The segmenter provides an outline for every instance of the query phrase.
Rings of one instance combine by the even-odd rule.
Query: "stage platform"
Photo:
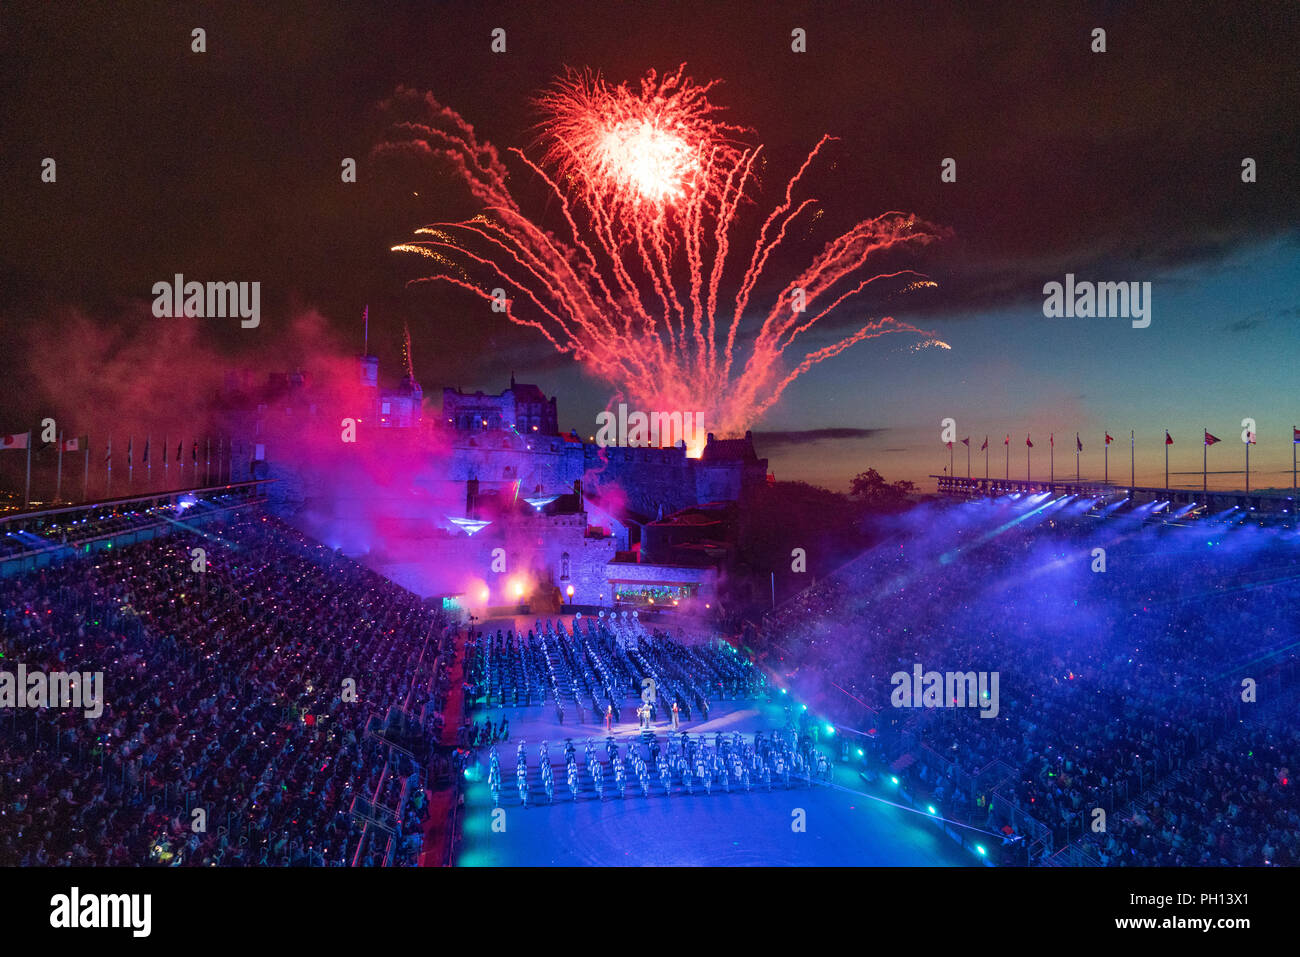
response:
[[[756,782],[750,792],[733,783],[730,793],[715,781],[710,794],[697,784],[693,795],[685,793],[675,775],[671,794],[666,794],[653,767],[648,798],[634,778],[629,779],[625,796],[620,798],[607,763],[603,801],[593,792],[582,752],[589,737],[602,763],[606,761],[604,724],[587,711],[581,724],[569,713],[561,725],[549,706],[477,709],[468,716],[476,722],[509,720],[509,742],[496,744],[501,768],[500,812],[495,815],[488,779],[488,749],[481,747],[466,777],[466,799],[455,863],[462,866],[976,866],[981,862],[944,833],[933,819],[866,793],[859,760],[841,764],[838,740],[822,736],[820,747],[836,760],[832,782],[789,787],[774,781],[771,792]],[[707,721],[683,721],[680,728],[693,737],[706,733],[711,746],[716,732],[740,732],[751,743],[755,732],[777,732],[788,723],[784,706],[767,700],[716,701]],[[643,738],[635,716],[636,699],[628,699],[613,734],[622,752]],[[572,738],[584,785],[574,801],[565,780],[564,739]],[[520,805],[515,775],[517,746],[526,742],[530,792],[528,808]],[[549,805],[540,783],[538,748],[546,740],[555,781],[555,803]],[[653,727],[662,746],[671,730],[670,720],[658,720]],[[792,827],[798,816],[806,823],[802,833]],[[649,765],[648,748],[641,753]]]

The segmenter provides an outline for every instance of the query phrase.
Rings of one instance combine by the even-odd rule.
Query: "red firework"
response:
[[[651,70],[635,92],[624,85],[610,87],[597,73],[571,71],[535,100],[545,119],[539,128],[545,151],[542,164],[554,170],[557,178],[588,203],[602,210],[656,221],[675,209],[687,209],[694,203],[718,203],[721,183],[742,156],[733,137],[746,131],[713,118],[721,110],[706,98],[713,84],[699,85],[684,75],[684,67],[661,77]]]
[[[536,163],[516,148],[509,152],[544,183],[557,201],[567,235],[557,236],[524,213],[507,186],[507,168],[492,145],[480,142],[462,117],[425,96],[433,120],[401,124],[384,150],[413,150],[449,161],[485,209],[470,221],[437,224],[417,231],[418,239],[393,248],[432,258],[441,269],[422,281],[446,281],[499,304],[504,291],[508,319],[539,331],[561,352],[569,353],[646,410],[699,412],[715,433],[741,432],[776,402],[786,387],[809,368],[867,338],[904,330],[931,339],[931,334],[888,317],[872,320],[838,342],[790,360],[793,341],[848,299],[879,280],[918,275],[910,270],[871,275],[867,264],[886,250],[933,241],[939,230],[897,211],[863,221],[830,241],[810,265],[784,285],[762,319],[749,314],[751,299],[766,268],[797,219],[811,217],[815,199],[795,199],[800,183],[830,137],[823,137],[788,183],[783,200],[764,218],[748,257],[733,265],[734,302],[722,307],[722,290],[737,216],[762,147],[744,147],[738,138],[746,131],[715,119],[719,109],[706,96],[714,84],[697,85],[681,70],[661,77],[651,71],[636,90],[606,84],[598,75],[572,72],[539,97],[541,159]],[[741,336],[746,320],[758,328]],[[487,277],[475,282],[465,268]]]

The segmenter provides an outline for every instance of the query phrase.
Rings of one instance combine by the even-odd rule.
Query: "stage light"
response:
[[[857,756],[862,757],[864,757],[864,751],[861,749],[857,749]]]
[[[456,525],[466,532],[470,536],[481,530],[492,523],[489,521],[477,520],[466,518],[449,518],[449,521]]]
[[[835,731],[834,726],[828,723],[825,727],[827,735],[833,735]]]
[[[928,811],[932,816],[937,814],[936,808],[932,805],[927,805]]]
[[[976,845],[976,850],[980,856],[986,856],[987,852],[983,845]]]
[[[895,776],[891,776],[890,780],[893,785],[899,785],[899,779]]]

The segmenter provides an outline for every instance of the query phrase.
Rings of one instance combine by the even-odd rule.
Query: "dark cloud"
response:
[[[889,429],[832,428],[779,431],[757,431],[753,433],[754,443],[764,450],[772,450],[790,446],[800,446],[823,442],[858,441],[885,434]]]
[[[1300,305],[1273,311],[1259,311],[1227,324],[1223,328],[1230,332],[1246,332],[1254,330],[1262,326],[1271,319],[1282,320],[1292,320],[1300,317]]]
[[[67,306],[111,313],[177,272],[202,280],[261,281],[267,314],[315,308],[352,341],[359,340],[361,307],[371,305],[371,346],[391,369],[409,320],[418,378],[433,384],[563,369],[570,357],[551,355],[536,333],[492,316],[465,292],[408,284],[424,266],[388,250],[419,226],[472,212],[450,177],[370,158],[387,125],[375,108],[401,85],[432,91],[501,148],[531,141],[531,96],[569,65],[599,69],[618,82],[684,62],[697,78],[723,80],[711,96],[765,145],[757,219],[824,132],[838,136],[802,184],[825,214],[810,230],[796,230],[753,301],[758,309],[840,229],[890,209],[906,210],[953,231],[946,241],[881,261],[880,269],[915,268],[940,286],[907,294],[882,286],[824,320],[833,329],[883,314],[943,316],[1041,300],[1043,284],[1068,272],[1091,279],[1153,280],[1185,264],[1215,265],[1254,242],[1296,234],[1300,216],[1300,73],[1289,67],[1300,44],[1300,6],[1285,3],[1090,5],[959,4],[817,5],[799,13],[810,44],[806,56],[788,51],[792,14],[778,5],[547,3],[520,6],[455,0],[435,5],[224,5],[204,9],[208,53],[190,52],[191,19],[154,4],[86,8],[69,17],[54,4],[7,7],[0,56],[9,68],[0,90],[0,142],[6,143],[6,196],[0,211],[0,320],[11,324]],[[511,54],[490,53],[490,30],[506,25]],[[40,183],[39,161],[57,159],[58,183]],[[0,381],[12,382],[19,358],[0,353]],[[358,182],[340,182],[342,158],[359,159]],[[1106,27],[1109,52],[1089,51],[1091,29]],[[957,182],[940,182],[940,162],[957,160]],[[1242,158],[1258,163],[1258,182],[1241,182]]]

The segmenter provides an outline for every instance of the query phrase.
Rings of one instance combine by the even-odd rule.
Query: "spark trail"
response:
[[[500,153],[454,111],[411,90],[399,89],[396,104],[421,109],[421,117],[398,123],[378,152],[410,152],[447,162],[483,209],[470,220],[433,224],[393,250],[416,253],[438,264],[436,273],[418,280],[449,283],[494,302],[493,289],[505,291],[505,313],[512,322],[538,330],[560,352],[570,354],[646,410],[700,410],[711,432],[741,432],[777,401],[791,382],[815,365],[866,339],[901,331],[932,341],[934,335],[889,317],[873,319],[843,339],[809,352],[792,350],[796,339],[871,284],[907,276],[915,288],[932,284],[911,269],[875,274],[868,267],[886,251],[932,242],[942,231],[899,211],[864,220],[830,241],[809,265],[783,285],[760,320],[749,306],[794,225],[820,215],[816,200],[796,197],[810,169],[832,137],[823,136],[788,183],[782,201],[767,214],[747,255],[733,251],[739,211],[751,200],[762,146],[744,146],[745,129],[722,122],[708,95],[714,83],[696,84],[682,69],[662,75],[650,71],[636,87],[612,86],[595,73],[571,71],[539,96],[538,160],[513,147],[507,153],[544,187],[558,220],[554,231],[526,214],[508,186],[510,174]]]

